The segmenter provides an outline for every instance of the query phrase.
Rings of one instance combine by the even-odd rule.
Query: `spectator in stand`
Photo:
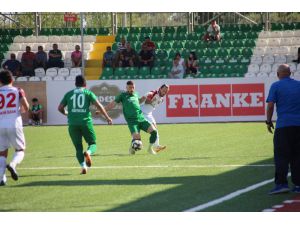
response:
[[[123,59],[121,59],[121,64],[119,64],[123,67],[132,67],[136,66],[137,55],[135,50],[131,48],[131,45],[128,41],[126,44],[126,49],[121,52],[121,55],[123,55]]]
[[[63,68],[64,66],[64,62],[62,60],[62,52],[58,49],[58,45],[57,44],[53,44],[53,49],[49,51],[49,57],[47,66],[48,68],[55,67]]]
[[[144,43],[142,46],[142,49],[139,54],[139,66],[142,67],[147,66],[151,68],[153,67],[154,60],[153,51],[152,53],[152,48],[147,46],[148,45]]]
[[[121,52],[122,51],[126,49],[126,41],[125,37],[122,37],[120,42],[118,43],[118,47],[117,51]]]
[[[198,62],[195,52],[190,52],[189,56],[186,62],[186,74],[197,74],[199,66],[198,67]]]
[[[185,67],[185,62],[183,58],[182,58],[180,53],[178,51],[175,55],[173,62],[173,66],[174,64],[175,58],[179,60],[179,65],[180,63],[183,67],[184,69]]]
[[[111,48],[111,46],[107,46],[106,51],[103,55],[103,67],[113,67],[114,58],[114,54]]]
[[[220,27],[216,22],[216,20],[212,20],[210,25],[208,27],[207,32],[204,37],[204,40],[207,41],[220,41],[221,37],[220,32]]]
[[[26,50],[22,55],[21,61],[22,67],[22,75],[25,76],[33,76],[35,75],[34,71],[35,59],[35,54],[31,51],[31,47],[30,46],[26,46]]]
[[[21,72],[21,63],[17,60],[16,59],[16,55],[13,53],[11,53],[10,58],[9,60],[5,61],[3,65],[2,64],[3,69],[6,69],[10,71],[13,75],[14,76],[18,77],[22,75]]]
[[[297,59],[295,60],[292,61],[295,62],[298,64],[300,63],[300,46],[298,49]]]
[[[39,104],[39,100],[37,98],[33,98],[32,101],[32,106],[30,110],[29,111],[29,125],[42,125],[42,112],[43,114],[42,106],[43,105]]]
[[[80,46],[78,45],[75,46],[75,51],[72,52],[71,57],[72,63],[72,67],[81,67],[82,61],[82,52],[80,50]]]
[[[182,64],[180,63],[180,59],[177,57],[175,57],[173,62],[173,66],[170,73],[169,72],[169,77],[172,78],[179,79],[183,78],[184,72],[184,68]]]
[[[148,50],[152,51],[153,55],[155,52],[156,47],[154,42],[150,40],[150,37],[148,36],[144,38],[146,39],[145,40],[143,44],[144,46],[144,44],[147,45],[148,49]]]
[[[38,46],[38,52],[35,53],[35,68],[39,68],[41,67],[45,69],[46,69],[47,65],[47,53],[43,50],[43,46]]]

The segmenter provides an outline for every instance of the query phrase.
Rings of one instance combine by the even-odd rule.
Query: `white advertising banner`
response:
[[[183,79],[178,80],[174,79],[158,80],[135,80],[136,90],[141,96],[152,90],[158,89],[164,83],[170,85],[170,90],[164,101],[153,113],[157,123],[185,123],[208,122],[252,121],[262,121],[266,119],[265,113],[266,109],[266,105],[265,101],[271,84],[277,80],[276,78],[272,79],[228,78],[217,78],[213,79]],[[57,107],[62,99],[65,93],[74,88],[75,88],[74,81],[47,81],[48,125],[67,124],[67,119],[57,111]],[[102,104],[106,105],[113,100],[116,95],[126,88],[126,84],[127,80],[100,80],[98,81],[87,81],[87,88],[94,92]],[[109,112],[114,124],[125,124],[121,105],[118,105],[116,108]],[[94,113],[95,109],[91,107],[94,123],[99,124],[105,124],[104,120]]]

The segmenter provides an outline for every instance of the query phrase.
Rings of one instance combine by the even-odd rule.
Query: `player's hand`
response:
[[[112,125],[112,120],[109,116],[109,118],[107,118],[107,121],[108,125]]]
[[[272,121],[270,122],[268,122],[267,125],[268,132],[273,134],[274,126]]]

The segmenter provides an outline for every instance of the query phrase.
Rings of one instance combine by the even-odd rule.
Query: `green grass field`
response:
[[[87,175],[79,175],[80,168],[75,157],[75,152],[68,135],[66,126],[50,127],[25,127],[27,146],[25,159],[18,168],[20,178],[16,183],[9,176],[7,186],[1,187],[0,196],[0,211],[106,211],[129,212],[146,211],[183,211],[198,205],[203,204],[254,184],[273,178],[274,172],[272,146],[272,135],[268,134],[264,123],[216,123],[214,124],[183,124],[159,125],[161,143],[168,146],[167,150],[155,156],[146,153],[149,135],[145,133],[142,134],[144,149],[133,156],[128,154],[128,149],[130,138],[127,126],[114,125],[110,126],[95,126],[97,137],[98,151],[93,157],[93,167],[89,170]],[[259,211],[270,207],[294,196],[293,194],[286,194],[274,196],[270,196],[266,193],[273,187],[273,182],[225,202],[205,209],[204,211]],[[9,159],[13,152],[10,148]]]

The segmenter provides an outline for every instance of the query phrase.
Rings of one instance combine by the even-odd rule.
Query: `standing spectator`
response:
[[[62,52],[58,49],[58,45],[57,44],[53,44],[53,49],[49,51],[49,52],[48,56],[49,54],[48,64],[47,66],[48,68],[55,67],[63,68],[64,66],[64,62],[62,60]]]
[[[72,52],[71,57],[72,63],[72,67],[81,67],[82,61],[82,52],[80,50],[80,46],[78,45],[75,46],[75,51]]]
[[[268,130],[271,134],[274,127],[272,121],[273,110],[276,103],[277,117],[276,127],[274,137],[274,150],[275,172],[275,187],[268,194],[276,194],[290,191],[287,178],[289,169],[290,166],[292,183],[295,185],[292,191],[296,193],[300,193],[300,115],[300,82],[290,78],[291,72],[288,64],[278,66],[277,75],[280,80],[272,84],[266,102],[268,103],[267,108],[267,118],[266,122]]]
[[[127,42],[126,45],[126,49],[122,51],[122,53],[121,54],[123,55],[122,64],[121,62],[122,67],[134,67],[136,65],[137,55],[135,50],[131,48],[131,46],[129,42]]]
[[[45,69],[46,69],[47,63],[47,53],[43,50],[43,46],[38,46],[38,52],[35,53],[35,68],[37,68],[41,67]]]
[[[152,51],[153,55],[155,52],[156,47],[154,42],[150,40],[150,38],[148,35],[146,38],[145,36],[145,40],[143,44],[144,45],[145,44],[148,48],[148,50]]]
[[[11,174],[12,180],[18,180],[18,174],[16,170],[16,166],[21,163],[24,157],[25,145],[25,139],[23,131],[23,127],[21,113],[27,112],[29,108],[29,105],[26,98],[25,93],[22,89],[14,87],[13,85],[13,78],[11,72],[7,70],[0,71],[0,92],[3,99],[2,102],[8,102],[12,104],[2,104],[0,111],[0,186],[4,186],[6,182],[5,170],[8,169]],[[8,165],[7,160],[8,150],[11,145],[15,150],[15,152],[11,161]]]
[[[107,46],[106,50],[107,50],[103,55],[103,67],[113,67],[114,58],[114,54],[113,51],[112,51],[110,46]]]
[[[39,100],[37,98],[33,98],[32,101],[32,106],[29,112],[29,125],[33,125],[31,124],[38,125],[42,125],[42,119],[43,111],[42,106],[43,105],[39,104]]]
[[[169,72],[169,77],[172,78],[178,79],[183,78],[184,72],[184,67],[179,63],[180,59],[177,57],[174,58],[173,66],[170,73]]]
[[[3,65],[2,64],[3,69],[6,69],[10,71],[13,75],[14,76],[18,77],[21,76],[21,63],[17,60],[16,59],[16,55],[13,53],[11,53],[10,58],[9,60],[5,61]]]
[[[154,57],[152,51],[152,49],[145,44],[143,44],[142,47],[142,49],[139,54],[139,59],[140,67],[147,66],[151,68],[153,67]]]
[[[190,52],[189,56],[186,62],[186,74],[197,74],[198,68],[198,62],[195,52]]]
[[[297,59],[295,60],[292,61],[295,62],[298,64],[300,63],[300,47],[298,48]]]
[[[30,46],[26,46],[26,50],[22,55],[21,61],[22,67],[22,72],[23,76],[34,76],[34,71],[35,59],[35,55],[32,51],[31,53],[31,48]]]
[[[216,20],[212,20],[211,22],[211,26],[210,24],[207,30],[207,33],[205,34],[204,39],[206,41],[220,41],[221,38],[220,33],[220,27],[216,22]]]
[[[119,43],[118,44],[117,52],[118,51],[120,52],[126,49],[126,41],[125,37],[122,37]]]
[[[82,168],[81,174],[87,174],[87,167],[91,167],[92,163],[91,157],[95,152],[97,148],[96,143],[96,135],[93,127],[93,123],[92,116],[90,110],[90,105],[94,105],[97,109],[105,118],[107,120],[108,124],[112,124],[112,119],[108,115],[104,108],[97,98],[94,93],[84,87],[86,87],[86,79],[80,75],[76,77],[75,84],[76,88],[66,93],[60,103],[58,107],[58,111],[64,115],[68,117],[69,134],[74,146],[76,150],[76,156],[78,161]],[[88,145],[87,151],[83,152],[83,147],[82,138],[84,138]],[[66,112],[65,107],[68,107]],[[74,104],[77,102],[79,104]]]

